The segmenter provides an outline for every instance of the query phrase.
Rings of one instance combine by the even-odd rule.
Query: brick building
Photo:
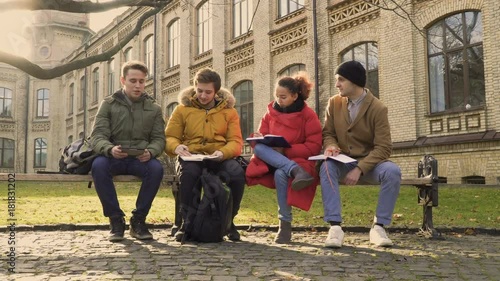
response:
[[[434,0],[394,1],[402,6],[389,9],[378,7],[392,1],[368,0],[279,0],[273,1],[231,0],[187,1],[173,0],[166,8],[143,24],[140,34],[130,41],[109,61],[96,64],[49,81],[33,79],[7,66],[0,67],[0,100],[3,104],[0,126],[1,171],[56,170],[59,149],[73,139],[88,134],[100,101],[119,86],[119,66],[128,59],[138,59],[146,62],[152,70],[147,86],[147,92],[155,92],[167,118],[175,107],[179,90],[189,85],[193,74],[200,68],[211,67],[222,74],[223,85],[233,91],[238,101],[237,107],[242,121],[242,132],[246,135],[256,129],[268,103],[272,98],[275,80],[280,75],[306,69],[317,86],[308,102],[322,119],[327,99],[337,93],[333,71],[341,61],[356,59],[367,67],[368,85],[388,107],[394,145],[392,160],[401,165],[405,177],[417,176],[416,164],[424,154],[432,154],[439,160],[439,175],[449,183],[473,183],[500,184],[500,102],[494,98],[500,91],[500,30],[495,20],[500,14],[499,0]],[[86,16],[68,21],[61,12],[40,21],[34,28],[45,31],[46,37],[31,36],[34,60],[46,66],[69,62],[77,58],[101,53],[116,45],[133,27],[138,18],[149,9],[128,9],[98,34],[89,30]]]

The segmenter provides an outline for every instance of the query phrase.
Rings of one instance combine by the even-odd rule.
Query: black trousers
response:
[[[223,182],[225,182],[231,190],[233,198],[233,212],[232,217],[234,218],[237,214],[239,210],[244,191],[245,183],[245,173],[243,169],[237,161],[233,159],[224,160],[222,162],[206,160],[201,162],[197,161],[184,161],[178,156],[176,163],[176,169],[179,176],[180,185],[179,189],[181,214],[184,221],[192,219],[186,217],[189,214],[194,214],[195,208],[201,200],[201,182],[200,178],[202,171],[205,167],[211,172],[219,176]]]

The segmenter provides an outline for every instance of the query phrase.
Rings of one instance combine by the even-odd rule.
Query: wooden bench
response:
[[[418,163],[418,178],[403,178],[401,184],[414,186],[418,188],[418,204],[423,206],[423,219],[419,234],[428,238],[440,238],[440,233],[433,227],[433,220],[432,207],[438,206],[438,171],[437,160],[432,156],[426,154]],[[31,173],[27,174],[21,173],[15,173],[15,181],[34,181],[57,182],[92,182],[92,175],[47,174],[39,174]],[[164,180],[168,185],[172,186],[172,190],[175,200],[175,210],[179,210],[179,178],[175,175],[164,175]],[[137,177],[129,175],[114,176],[114,181],[119,182],[126,182],[141,181]],[[171,233],[174,233],[181,224],[181,218],[177,211]],[[6,173],[0,173],[0,180],[7,181],[12,174]]]

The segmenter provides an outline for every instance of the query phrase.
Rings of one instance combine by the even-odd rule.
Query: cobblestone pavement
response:
[[[272,242],[274,235],[271,231],[241,231],[243,241],[205,244],[187,243],[182,245],[172,239],[169,229],[154,229],[155,241],[144,242],[133,239],[126,233],[126,240],[120,243],[111,243],[106,240],[107,231],[102,230],[84,231],[18,231],[15,236],[15,274],[8,274],[8,256],[11,252],[8,243],[9,233],[1,233],[0,237],[4,242],[0,280],[190,280],[211,280],[215,281],[252,280],[500,280],[500,236],[444,234],[444,240],[429,240],[412,233],[390,233],[395,245],[391,248],[380,248],[369,245],[367,233],[346,232],[345,245],[340,249],[327,249],[322,246],[327,233],[308,231],[294,232],[293,243],[289,245],[277,245]]]

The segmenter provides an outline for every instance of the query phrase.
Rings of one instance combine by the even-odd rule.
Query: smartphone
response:
[[[128,148],[121,147],[121,151],[126,153],[130,156],[137,156],[142,155],[145,151],[145,149]]]

